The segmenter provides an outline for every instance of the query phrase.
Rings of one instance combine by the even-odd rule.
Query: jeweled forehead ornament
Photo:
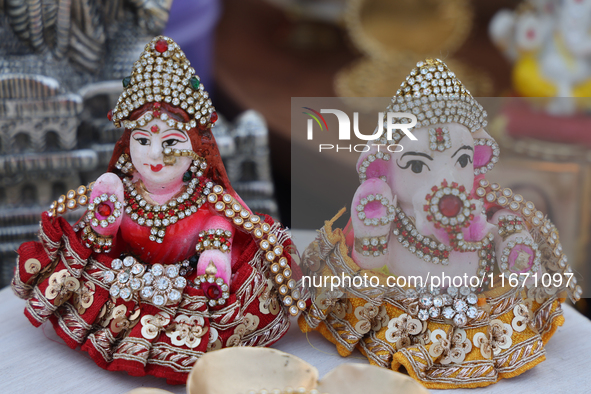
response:
[[[437,128],[433,128],[429,129],[429,133],[430,149],[433,151],[438,151],[442,152],[447,149],[451,148],[451,141],[449,131],[446,127],[439,127]]]
[[[411,113],[417,117],[417,124],[408,130],[416,128],[425,127],[437,124],[454,123],[462,124],[473,133],[487,126],[487,113],[444,62],[438,59],[427,59],[423,62],[419,62],[402,83],[386,112]],[[406,135],[401,131],[397,129],[392,132],[393,141],[397,143]],[[392,123],[403,124],[412,122],[409,118],[393,118]],[[386,135],[379,140],[382,144],[387,144]]]
[[[133,129],[147,124],[154,116],[166,122],[168,126],[182,130],[187,130],[198,127],[202,129],[210,128],[218,118],[209,96],[182,50],[172,39],[164,36],[157,36],[147,44],[139,60],[135,62],[131,76],[124,78],[123,83],[124,90],[119,98],[116,106],[108,116],[115,126]],[[178,121],[169,117],[166,113],[160,111],[160,103],[166,103],[184,110],[190,117],[188,122]],[[130,113],[148,103],[153,103],[151,115],[146,114],[137,120],[129,120]]]

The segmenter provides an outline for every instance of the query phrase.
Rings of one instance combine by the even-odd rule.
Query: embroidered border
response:
[[[39,288],[36,286],[33,290],[33,295],[26,302],[26,309],[33,318],[41,324],[47,320],[54,312],[58,307],[49,302]]]
[[[149,358],[151,343],[146,339],[134,337],[124,337],[113,352],[112,359],[120,359],[140,362],[145,366]]]
[[[109,364],[113,359],[113,351],[112,347],[116,340],[113,336],[111,332],[108,328],[102,328],[92,333],[88,336],[87,340],[89,340],[93,346],[102,356],[105,361]]]
[[[184,349],[161,342],[154,343],[149,352],[149,356],[147,360],[147,364],[154,364],[169,367],[177,372],[186,373],[190,372],[194,364],[204,353],[200,351],[196,351],[188,349]]]
[[[281,310],[272,322],[269,324],[244,336],[240,342],[240,346],[265,346],[278,340],[286,333],[289,328],[289,319],[285,310],[281,308]]]
[[[73,340],[80,344],[83,342],[92,326],[87,323],[81,318],[76,309],[70,302],[65,302],[54,314],[58,319],[58,323],[61,329]]]
[[[499,374],[503,374],[510,373],[518,369],[540,357],[544,356],[546,352],[543,346],[543,343],[540,336],[536,335],[535,337],[530,338],[516,346],[514,345],[507,351],[494,358],[496,368]]]
[[[34,287],[23,282],[20,278],[20,270],[18,265],[16,271],[15,269],[15,274],[11,282],[11,286],[15,295],[22,299],[26,299],[30,298],[33,291]],[[17,265],[19,258],[17,256]]]

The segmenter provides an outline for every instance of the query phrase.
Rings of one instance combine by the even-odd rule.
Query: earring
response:
[[[132,173],[136,170],[130,160],[130,158],[127,154],[123,153],[119,158],[116,164],[115,163],[115,167],[125,174],[130,174]]]
[[[203,176],[203,172],[207,167],[207,163],[204,158],[200,157],[198,157],[198,159],[193,161],[193,163],[189,170],[189,171],[195,175],[192,176],[197,177],[201,177]]]
[[[499,159],[500,150],[498,145],[493,139],[485,138],[474,139],[475,151],[475,164],[476,162],[476,158],[482,158],[487,152],[482,151],[488,147],[492,150],[488,159],[483,164],[479,166],[474,168],[474,175],[484,174],[492,169]]]
[[[389,161],[391,157],[389,153],[377,152],[375,155],[373,154],[368,155],[363,161],[359,167],[358,171],[360,183],[363,183],[368,177],[368,172],[370,173],[368,178],[375,178],[377,177],[385,182],[387,180],[385,175],[381,175],[381,171],[378,169],[374,169],[372,165],[376,160],[382,160],[385,162]],[[370,170],[370,166],[372,167]]]

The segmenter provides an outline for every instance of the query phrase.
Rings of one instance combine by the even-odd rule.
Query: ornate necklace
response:
[[[421,235],[415,227],[411,219],[409,219],[400,207],[396,207],[396,216],[394,220],[396,227],[392,233],[397,236],[398,242],[412,253],[427,262],[446,265],[449,263],[449,254],[452,248],[429,237]]]
[[[409,217],[407,217],[400,207],[396,207],[396,216],[395,220],[396,228],[392,231],[398,242],[416,256],[427,262],[438,264],[449,265],[449,255],[453,248],[426,236],[420,234]],[[488,234],[479,244],[480,248],[478,249],[479,263],[477,274],[480,279],[479,286],[472,291],[481,292],[485,290],[489,283],[489,279],[488,274],[493,271],[495,259],[495,254],[492,234]]]
[[[166,233],[166,227],[175,223],[197,212],[206,200],[206,196],[210,193],[213,183],[208,181],[204,187],[197,178],[193,178],[176,197],[161,205],[153,205],[147,202],[142,195],[136,188],[136,184],[132,183],[131,178],[124,178],[123,182],[126,188],[124,192],[126,204],[125,211],[133,221],[142,226],[151,227],[150,240],[161,244]]]

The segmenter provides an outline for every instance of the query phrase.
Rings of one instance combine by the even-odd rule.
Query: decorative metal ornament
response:
[[[200,232],[198,240],[196,247],[196,252],[199,253],[203,252],[205,250],[210,250],[212,249],[219,250],[226,253],[230,252],[232,234],[230,230],[216,229],[209,229],[209,230]]]
[[[426,321],[432,319],[443,318],[452,321],[454,326],[459,327],[464,327],[469,321],[478,317],[479,311],[477,307],[478,297],[469,287],[463,286],[459,288],[451,286],[447,288],[446,293],[442,293],[441,289],[437,287],[430,288],[410,289],[406,291],[406,297],[405,304],[409,305],[408,311],[411,315],[415,315],[422,321]]]
[[[440,127],[436,129],[433,128],[429,129],[430,150],[434,151],[438,151],[442,152],[447,149],[451,148],[451,141],[447,127]]]
[[[358,218],[363,221],[366,226],[377,226],[386,225],[394,220],[395,216],[394,214],[395,210],[394,206],[390,205],[390,201],[386,197],[379,194],[370,194],[360,199],[360,203],[356,206],[357,214]],[[386,208],[386,214],[379,218],[367,218],[365,213],[365,209],[366,205],[374,201],[380,203]]]
[[[504,240],[509,236],[513,234],[521,232],[524,228],[524,223],[522,218],[518,216],[514,215],[503,215],[498,218],[498,233],[502,238]]]
[[[179,265],[168,265],[154,264],[142,277],[144,284],[140,294],[143,299],[150,301],[157,306],[161,306],[175,304],[180,301],[183,291],[187,284],[186,278],[180,276]]]
[[[88,204],[86,218],[93,227],[99,227],[105,228],[110,224],[114,223],[121,214],[121,210],[123,207],[122,203],[118,201],[117,196],[115,195],[108,196],[107,194],[103,194],[95,198],[92,203]]]
[[[500,266],[504,275],[508,277],[513,273],[530,272],[538,272],[541,268],[541,255],[538,244],[529,238],[525,237],[518,237],[513,240],[508,242],[502,253]]]
[[[396,93],[387,109],[387,112],[409,112],[417,117],[417,124],[411,129],[446,123],[457,123],[466,127],[473,133],[487,126],[487,113],[444,62],[438,59],[427,59],[424,61],[418,62]],[[399,130],[394,130],[392,137],[395,142],[400,141],[405,135]],[[402,124],[411,122],[408,118],[394,118],[393,123]],[[387,144],[386,137],[382,137],[379,142]]]
[[[499,145],[493,139],[489,138],[479,138],[474,140],[475,150],[476,151],[482,147],[488,147],[491,151],[490,157],[486,162],[479,166],[475,166],[474,171],[474,175],[484,174],[491,170],[498,161],[500,153]]]
[[[435,224],[435,228],[443,228],[450,232],[454,230],[458,230],[464,227],[468,227],[470,222],[473,218],[472,211],[476,208],[471,202],[464,186],[459,186],[455,181],[449,185],[445,179],[441,185],[432,187],[432,193],[426,195],[427,205],[424,205],[424,210],[428,212],[427,219]]]
[[[157,36],[148,43],[139,59],[134,65],[129,81],[110,116],[116,127],[124,127],[128,129],[134,129],[149,121],[146,115],[138,121],[129,119],[131,112],[151,102],[154,116],[166,122],[169,127],[174,127],[180,130],[187,130],[198,127],[203,129],[209,128],[217,121],[218,117],[212,104],[208,94],[204,89],[184,53],[172,39],[164,36]],[[177,121],[169,118],[167,114],[160,111],[161,103],[166,103],[182,109],[191,117],[188,122]]]
[[[105,271],[103,275],[103,283],[110,284],[109,293],[112,297],[116,298],[120,297],[125,301],[130,301],[133,297],[138,292],[143,288],[144,284],[142,277],[146,270],[144,265],[131,256],[126,256],[123,260],[119,259],[112,260],[111,265],[111,270]]]
[[[389,153],[377,152],[378,153],[368,155],[368,156],[361,164],[358,169],[359,180],[362,184],[368,177],[367,173],[370,166],[377,160],[382,160],[387,163],[391,157]],[[385,175],[377,175],[381,180],[385,181],[387,180]]]
[[[382,255],[386,255],[388,252],[387,246],[388,242],[388,234],[381,236],[371,237],[355,238],[355,247],[356,251],[364,256],[370,256],[377,257]]]
[[[395,218],[396,227],[392,232],[397,238],[398,242],[412,253],[425,261],[445,265],[449,264],[449,254],[454,249],[429,237],[420,234],[410,219],[405,214],[400,207],[396,207],[396,220]]]
[[[217,269],[212,261],[211,260],[204,274],[199,276],[196,280],[196,285],[201,287],[203,289],[208,301],[209,306],[224,305],[229,297],[229,286],[222,278],[218,277],[216,279]]]

